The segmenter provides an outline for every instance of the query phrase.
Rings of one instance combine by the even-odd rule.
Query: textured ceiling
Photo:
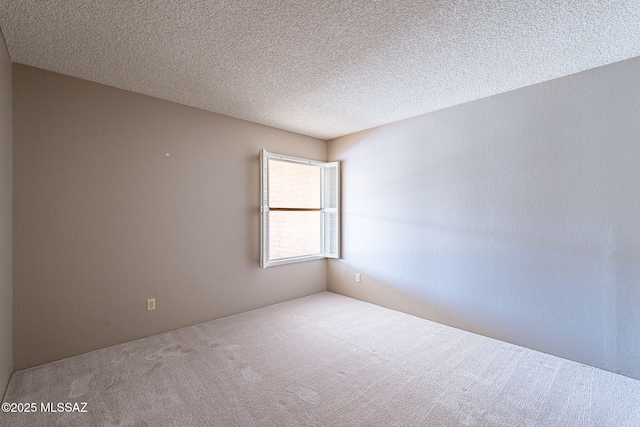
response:
[[[100,0],[0,0],[0,24],[13,61],[295,132],[328,139],[640,55],[640,1],[559,0],[394,1],[335,0],[319,1],[272,0],[208,1],[184,0],[142,1]]]

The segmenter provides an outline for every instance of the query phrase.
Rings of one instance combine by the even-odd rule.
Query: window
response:
[[[270,153],[263,149],[260,153],[261,173],[261,264],[262,268],[283,264],[326,258],[339,258],[339,162],[326,163],[277,154]]]

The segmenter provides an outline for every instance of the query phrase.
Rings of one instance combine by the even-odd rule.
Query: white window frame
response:
[[[264,268],[280,265],[321,259],[328,258],[340,258],[340,162],[323,162],[268,152],[264,149],[260,149],[260,177],[261,195],[260,210],[261,216],[260,237],[260,266]],[[320,178],[321,246],[321,253],[269,260],[269,185],[269,159],[276,159],[280,161],[316,166],[320,169]]]

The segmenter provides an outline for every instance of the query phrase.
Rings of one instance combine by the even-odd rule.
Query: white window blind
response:
[[[339,162],[332,162],[323,164],[323,187],[322,191],[323,197],[323,226],[324,230],[323,247],[323,252],[325,257],[334,258],[339,258],[340,254],[339,247],[339,177],[340,167]]]
[[[339,226],[339,162],[326,163],[268,152],[264,149],[260,151],[261,179],[261,266],[264,268],[276,265],[318,259],[326,257],[336,258],[340,257]]]

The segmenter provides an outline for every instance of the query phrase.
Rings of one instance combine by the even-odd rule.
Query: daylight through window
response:
[[[263,268],[275,265],[330,257],[339,258],[339,218],[338,214],[339,200],[339,162],[327,163],[270,153],[261,149],[261,186],[262,190],[261,207],[261,264]]]

